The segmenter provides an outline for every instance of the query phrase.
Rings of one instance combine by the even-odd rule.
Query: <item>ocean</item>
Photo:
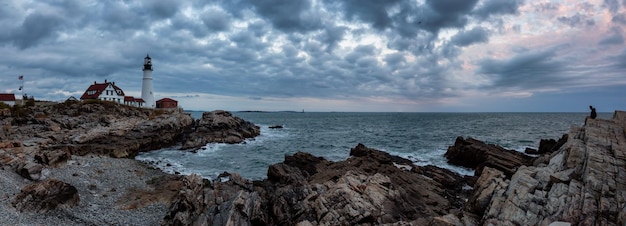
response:
[[[342,113],[328,112],[324,113],[310,112],[232,112],[233,114],[261,127],[261,135],[240,144],[209,144],[195,153],[181,150],[177,146],[138,154],[135,159],[148,163],[169,173],[198,174],[205,178],[213,179],[223,172],[234,172],[250,179],[265,179],[269,165],[282,162],[285,155],[290,155],[298,151],[307,152],[334,161],[340,161],[348,158],[350,149],[361,143],[368,147],[380,150],[412,160],[417,165],[433,165],[449,169],[465,175],[473,175],[473,169],[458,167],[447,164],[444,154],[449,146],[453,145],[457,136],[471,137],[509,149],[524,151],[526,147],[537,148],[541,139],[559,139],[573,125],[583,125],[587,113]],[[598,118],[611,118],[613,113],[599,113]],[[190,112],[195,119],[201,118],[202,112]],[[283,125],[283,129],[269,129],[275,125]]]

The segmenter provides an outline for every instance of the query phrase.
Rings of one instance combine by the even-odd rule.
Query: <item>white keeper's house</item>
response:
[[[145,102],[142,98],[137,98],[130,96],[125,96],[123,90],[116,85],[115,86],[115,82],[110,82],[105,79],[104,83],[99,83],[95,82],[91,85],[87,89],[80,98],[82,101],[89,100],[95,100],[110,101],[122,104],[127,105],[138,107],[143,107]]]

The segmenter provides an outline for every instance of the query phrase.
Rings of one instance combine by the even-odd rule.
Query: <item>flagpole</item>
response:
[[[23,75],[21,75],[17,78],[21,81],[20,92],[21,90],[22,102],[22,106],[24,106],[24,82]]]

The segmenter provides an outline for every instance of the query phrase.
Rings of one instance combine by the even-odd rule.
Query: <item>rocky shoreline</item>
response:
[[[587,119],[585,126],[574,126],[559,140],[541,140],[539,150],[527,150],[532,156],[484,143],[475,139],[459,137],[445,155],[450,163],[475,169],[475,176],[465,176],[434,166],[415,166],[411,161],[360,145],[350,149],[350,159],[334,163],[301,151],[285,158],[284,162],[269,166],[266,180],[252,181],[233,173],[225,173],[211,181],[196,176],[169,175],[129,158],[140,152],[181,144],[183,149],[195,150],[210,142],[237,143],[260,134],[259,128],[224,111],[207,112],[198,120],[181,111],[166,111],[132,108],[104,102],[90,103],[69,102],[51,106],[32,107],[28,109],[2,109],[0,116],[2,126],[0,148],[0,221],[12,225],[30,224],[45,225],[302,225],[548,225],[555,223],[562,225],[626,225],[626,112],[616,111],[611,120]]]

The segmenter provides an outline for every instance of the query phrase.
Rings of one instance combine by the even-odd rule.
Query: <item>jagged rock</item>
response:
[[[532,165],[533,157],[524,154],[513,150],[508,150],[492,144],[487,144],[481,141],[471,138],[464,139],[463,137],[457,137],[454,146],[450,146],[444,156],[448,159],[448,163],[475,169],[475,175],[478,176],[481,174],[483,167],[488,166],[504,172],[507,177],[513,175],[518,167],[526,165]]]
[[[301,152],[285,157],[285,161],[271,166],[268,170],[268,179],[261,181],[249,181],[241,178],[236,174],[223,174],[229,178],[227,182],[216,181],[210,186],[201,182],[198,176],[189,176],[183,189],[170,207],[170,211],[164,219],[164,225],[193,224],[222,225],[336,225],[410,223],[447,225],[470,220],[449,214],[459,208],[468,194],[462,188],[467,185],[466,180],[458,174],[442,169],[438,172],[427,175],[419,173],[429,171],[417,166],[410,164],[408,170],[403,166],[407,161],[390,155],[359,144],[349,152],[353,156],[342,162],[333,162]]]
[[[472,194],[468,200],[465,206],[465,210],[471,213],[481,216],[483,215],[491,200],[495,193],[500,192],[507,185],[504,183],[505,175],[500,171],[489,167],[485,167],[481,175],[474,185],[474,190]]]
[[[39,180],[41,177],[41,172],[43,168],[44,167],[40,164],[29,162],[23,162],[18,164],[17,163],[16,171],[18,174],[27,179],[32,180]]]
[[[59,205],[71,207],[77,205],[80,199],[77,190],[74,186],[58,180],[53,179],[49,179],[38,183],[28,185],[22,188],[21,192],[18,194],[12,202],[13,207],[20,211],[45,212],[57,208]]]
[[[211,197],[205,197],[203,193],[204,184],[200,176],[193,174],[194,175],[187,176],[183,178],[183,187],[170,206],[168,214],[164,218],[163,225],[191,225],[195,222],[206,222],[206,217],[203,212],[206,211],[207,202],[205,204],[205,198],[213,198]],[[213,200],[210,199],[206,201],[218,201],[214,197]]]
[[[68,160],[71,159],[71,152],[67,149],[59,149],[55,150],[43,151],[42,153],[36,154],[34,158],[37,162],[38,163],[52,166],[56,166],[60,164],[64,163]]]
[[[573,126],[569,131],[567,141],[551,156],[548,164],[541,164],[534,166],[521,166],[510,178],[504,180],[490,169],[486,168],[476,184],[474,193],[464,210],[479,213],[484,209],[484,214],[481,219],[482,225],[561,225],[565,224],[578,225],[626,225],[626,166],[626,135],[624,129],[626,125],[626,112],[616,111],[612,120],[588,119],[583,127]],[[485,201],[489,201],[485,208]]]
[[[541,139],[540,141],[538,150],[532,149],[527,148],[525,151],[526,154],[544,154],[552,152],[557,151],[567,142],[568,136],[569,135],[565,134],[557,141],[553,139]]]
[[[197,120],[195,124],[195,128],[187,136],[183,138],[183,144],[181,149],[190,149],[199,148],[209,143],[215,142],[220,143],[240,143],[249,138],[254,138],[260,134],[260,128],[252,123],[244,120],[238,117],[234,116],[229,112],[220,110],[209,112],[204,112],[202,118]]]

